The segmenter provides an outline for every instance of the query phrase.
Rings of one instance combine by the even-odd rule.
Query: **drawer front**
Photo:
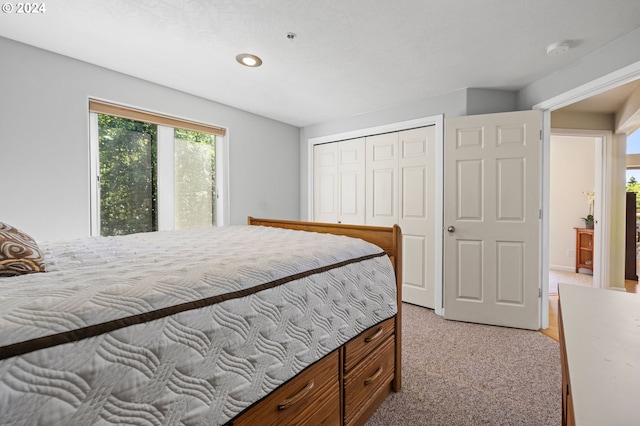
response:
[[[345,398],[345,424],[350,424],[361,417],[362,413],[367,411],[369,407],[374,401],[379,399],[381,391],[387,394],[391,391],[390,383],[394,377],[395,346],[393,336],[390,336],[373,352],[364,359],[353,370],[346,374],[344,378]]]
[[[335,404],[334,410],[340,413],[339,388],[339,358],[338,351],[334,351],[287,383],[283,385],[252,408],[233,421],[233,425],[267,425],[298,424],[309,423],[310,419],[316,418],[319,410],[327,410],[326,406],[330,406],[333,400]]]
[[[390,336],[394,333],[395,325],[395,318],[390,318],[375,326],[365,331],[345,345],[345,352],[344,371],[347,372],[349,371],[368,354],[370,353]]]
[[[294,419],[292,424],[297,425],[330,426],[341,426],[342,422],[340,406],[341,405],[340,396],[340,385],[338,381],[335,381],[334,383],[321,398],[325,403],[310,417],[306,416]]]

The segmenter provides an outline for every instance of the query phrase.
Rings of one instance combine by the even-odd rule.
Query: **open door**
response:
[[[448,319],[537,330],[540,323],[540,257],[541,137],[542,115],[539,110],[451,118],[445,120],[444,252],[444,317]]]

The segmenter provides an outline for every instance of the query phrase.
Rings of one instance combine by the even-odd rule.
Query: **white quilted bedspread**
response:
[[[22,425],[41,424],[118,424],[161,425],[223,424],[305,368],[367,328],[396,314],[395,280],[389,259],[385,256],[369,258],[337,268],[330,268],[250,295],[196,308],[68,343],[56,344],[0,360],[0,424]],[[381,252],[380,248],[360,240],[337,236],[252,226],[237,226],[142,234],[113,238],[96,238],[41,244],[49,272],[0,279],[0,348],[61,333],[73,340],[73,330],[124,319],[156,310],[242,290],[290,276]]]

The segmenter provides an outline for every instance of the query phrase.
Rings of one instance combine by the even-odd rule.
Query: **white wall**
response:
[[[0,220],[21,228],[38,240],[82,237],[90,234],[88,110],[88,98],[93,97],[179,117],[228,128],[230,224],[245,224],[247,215],[298,220],[300,203],[299,132],[298,128],[86,63],[9,40],[0,38],[0,181]]]
[[[610,196],[611,204],[610,219],[611,217],[610,230],[610,261],[609,282],[605,283],[606,286],[621,289],[625,289],[625,237],[626,223],[625,219],[626,211],[626,135],[622,134],[614,134],[612,140],[611,159],[611,192]]]
[[[550,219],[549,224],[550,234],[549,261],[550,269],[557,269],[569,271],[575,271],[575,227],[584,227],[584,221],[579,218],[589,215],[587,197],[581,193],[587,191],[593,191],[595,187],[595,138],[589,137],[556,136],[552,134],[550,146]],[[568,256],[568,251],[572,251],[572,255]]]

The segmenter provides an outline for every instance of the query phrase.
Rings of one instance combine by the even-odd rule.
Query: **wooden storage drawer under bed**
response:
[[[344,371],[348,372],[363,359],[366,355],[370,353],[390,336],[394,333],[395,327],[395,318],[390,318],[362,333],[345,345],[345,350]]]
[[[344,410],[345,426],[364,424],[386,397],[392,390],[392,382],[394,377],[395,345],[394,335],[390,335],[367,355],[356,365],[344,374],[344,393],[345,397]]]
[[[234,426],[247,425],[280,425],[313,424],[340,425],[340,419],[339,349],[325,357],[288,382],[238,418],[232,422]]]
[[[343,386],[344,392],[344,424],[348,426],[364,424],[386,397],[392,390],[392,384],[395,374],[395,318],[391,318],[363,332],[344,346]]]

